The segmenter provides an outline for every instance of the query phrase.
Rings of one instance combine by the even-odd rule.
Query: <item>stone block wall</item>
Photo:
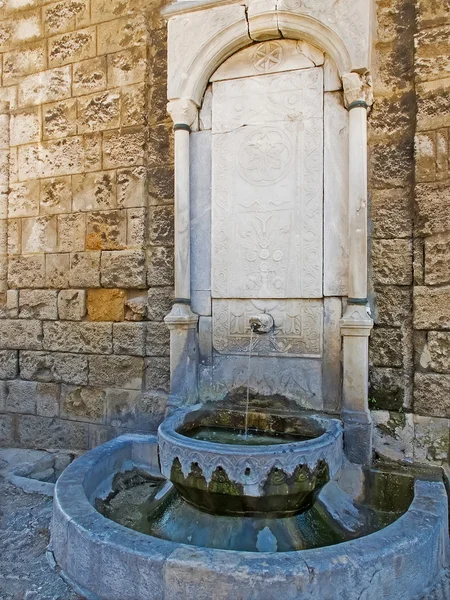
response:
[[[164,414],[169,379],[168,332],[162,320],[170,308],[173,282],[172,186],[173,166],[171,126],[165,111],[166,79],[166,34],[158,0],[4,0],[0,6],[0,238],[0,445],[87,449],[125,430],[154,430]]]
[[[166,27],[159,15],[161,0],[0,0],[0,445],[86,449],[124,431],[154,430],[164,414],[169,378],[168,331],[162,320],[170,309],[173,292],[173,138],[166,108]],[[450,113],[450,6],[447,0],[377,0],[377,31],[373,52],[374,105],[369,119],[370,257],[371,305],[375,326],[370,342],[370,397],[375,421],[375,452],[387,458],[441,464],[448,461],[450,409],[450,199],[449,143]]]
[[[376,323],[370,343],[370,397],[375,425],[375,445],[378,453],[386,458],[441,464],[449,460],[450,371],[450,183],[448,137],[450,118],[450,4],[445,0],[377,0],[378,32],[374,53],[375,65],[374,81],[375,103],[370,119],[371,256],[372,306]]]

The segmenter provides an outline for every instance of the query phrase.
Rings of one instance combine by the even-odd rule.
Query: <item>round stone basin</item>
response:
[[[272,413],[268,411],[250,411],[248,418],[248,436],[245,435],[245,413],[239,410],[209,407],[197,405],[178,411],[161,424],[158,431],[159,455],[162,475],[171,481],[185,500],[204,511],[220,515],[258,515],[285,516],[298,514],[309,508],[320,489],[337,473],[342,463],[342,427],[339,421],[322,415],[303,413],[292,415]]]

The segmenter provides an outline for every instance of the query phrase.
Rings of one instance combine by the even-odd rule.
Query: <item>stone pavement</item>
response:
[[[2,451],[0,451],[0,600],[82,600],[79,596],[73,593],[66,584],[50,566],[46,558],[46,550],[50,537],[49,529],[52,510],[52,501],[50,497],[35,493],[29,494],[10,484],[6,478],[8,464],[2,457]]]

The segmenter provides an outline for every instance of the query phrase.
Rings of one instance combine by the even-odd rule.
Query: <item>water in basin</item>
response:
[[[244,430],[228,428],[220,428],[214,427],[202,426],[183,432],[183,434],[190,438],[200,440],[224,444],[251,445],[256,446],[285,444],[293,442],[305,441],[312,438],[308,436],[296,435],[266,431],[254,430],[248,430],[247,435]]]

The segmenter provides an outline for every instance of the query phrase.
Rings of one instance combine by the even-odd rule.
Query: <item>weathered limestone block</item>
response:
[[[42,348],[42,322],[37,320],[22,320],[4,319],[0,321],[0,348],[5,349],[31,349],[38,350]]]
[[[450,329],[450,287],[434,288],[418,286],[414,288],[414,327],[417,329]]]
[[[450,189],[447,183],[435,183],[433,184],[420,184],[416,185],[417,229],[417,234],[426,236],[450,230]]]
[[[164,317],[170,313],[172,307],[174,296],[173,297],[174,292],[172,287],[158,287],[156,288],[152,288],[148,290],[148,319],[151,321],[163,321]]]
[[[87,310],[89,321],[124,321],[124,314],[125,292],[120,289],[89,289],[87,296]]]
[[[117,170],[117,203],[120,208],[124,208],[141,207],[146,205],[146,194],[147,172],[146,168],[141,166],[122,169]]]
[[[53,177],[61,175],[68,175],[78,173],[84,171],[85,157],[84,140],[80,137],[70,137],[51,141],[19,147],[18,157],[19,165],[19,179],[24,180],[44,177]]]
[[[173,206],[168,205],[166,206],[157,206],[149,208],[149,243],[153,245],[172,245],[174,241],[174,211]]]
[[[56,290],[44,290],[37,289],[33,290],[20,290],[19,295],[19,318],[28,319],[41,319],[56,320],[58,317],[57,302],[57,294]]]
[[[151,357],[145,359],[145,390],[157,390],[165,392],[169,392],[170,386],[170,359],[163,357]]]
[[[113,87],[121,87],[145,81],[148,63],[147,62],[145,45],[138,46],[112,54],[108,54],[108,86]]]
[[[39,181],[35,180],[27,182],[12,184],[10,187],[10,191],[8,199],[8,217],[11,218],[36,216],[39,212]]]
[[[135,293],[133,292],[129,292],[125,304],[125,321],[141,321],[145,319],[147,315],[147,295],[140,292]]]
[[[125,2],[122,0],[91,0],[91,17],[92,23],[99,23],[105,21],[110,21],[117,18],[119,16],[124,16],[128,15],[130,16],[143,5],[142,0],[126,0]]]
[[[416,373],[414,379],[414,412],[422,415],[448,418],[450,415],[450,375],[427,373]]]
[[[116,208],[117,203],[116,198],[117,193],[116,186],[116,175],[115,171],[102,171],[94,173],[77,175],[72,176],[73,192],[73,210],[78,211],[106,210]]]
[[[446,419],[442,419],[424,416],[414,415],[414,461],[420,463],[426,463],[436,465],[448,464],[449,457],[450,437],[450,422]]]
[[[105,56],[102,56],[80,62],[73,65],[73,83],[72,90],[73,96],[78,96],[103,91],[106,87],[107,65]]]
[[[75,100],[66,100],[43,106],[43,139],[45,140],[73,135],[77,134],[77,105]]]
[[[402,369],[371,367],[369,377],[369,401],[372,408],[379,410],[398,410],[403,407],[405,381],[404,383],[404,373]]]
[[[5,412],[10,412],[26,414],[35,414],[36,410],[36,382],[23,381],[19,380],[4,381],[4,388],[3,390],[5,407],[4,408]]]
[[[146,233],[147,209],[143,208],[127,209],[127,248],[144,248],[146,245]]]
[[[68,31],[81,27],[89,23],[89,0],[62,0],[61,2],[53,3],[43,7],[43,22],[45,35],[49,36]]]
[[[414,15],[413,11],[409,11],[408,22],[405,19],[403,29],[397,28],[397,35],[393,43],[376,44],[376,54],[377,60],[374,66],[373,87],[375,95],[384,95],[397,94],[400,92],[406,92],[412,89],[414,69],[414,50],[413,39]]]
[[[121,106],[120,121],[122,127],[126,127],[145,124],[147,119],[147,86],[144,84],[138,84],[122,89],[121,96]]]
[[[7,290],[6,294],[0,294],[0,318],[5,319],[13,319],[18,317],[18,304],[19,290]]]
[[[416,87],[417,113],[417,131],[425,131],[450,126],[450,78],[446,78],[417,84]]]
[[[105,400],[106,396],[104,389],[93,387],[76,387],[62,385],[62,400],[60,410],[62,417],[79,421],[86,421],[94,423],[103,423],[106,410],[106,404]]]
[[[125,211],[114,210],[112,211],[104,211],[94,212],[87,215],[86,250],[120,250],[126,248],[127,224]]]
[[[450,233],[445,233],[434,236],[425,240],[425,284],[430,285],[446,283],[450,282]]]
[[[413,194],[411,188],[395,188],[383,190],[372,190],[371,208],[370,213],[373,229],[372,238],[408,238],[412,237],[413,207]]]
[[[431,29],[426,29],[418,32],[415,36],[415,72],[417,81],[429,81],[442,78],[450,75],[450,26],[444,26]]]
[[[0,52],[4,52],[21,43],[34,41],[42,35],[42,27],[40,9],[31,10],[2,21],[0,40]]]
[[[139,390],[142,388],[142,383],[144,372],[144,359],[139,357],[133,356],[116,355],[112,356],[89,356],[89,381],[90,385],[105,387],[116,387]]]
[[[51,252],[56,251],[57,237],[57,223],[56,216],[43,216],[39,217],[26,218],[22,220],[22,252],[26,254],[28,253]]]
[[[371,334],[369,342],[369,347],[370,361],[373,366],[380,367],[402,367],[403,362],[402,347],[403,336],[400,329],[375,327]]]
[[[147,280],[149,286],[169,286],[173,285],[174,279],[174,251],[173,247],[161,246],[150,247],[147,253],[148,255],[148,267]]]
[[[49,67],[56,67],[83,60],[93,58],[96,54],[96,27],[90,27],[85,29],[79,29],[76,31],[55,36],[49,39]]]
[[[80,97],[78,101],[78,107],[79,123],[78,127],[79,133],[105,130],[118,128],[120,124],[120,93],[116,91],[112,92],[106,91],[87,96]]]
[[[79,252],[70,255],[70,266],[69,283],[72,288],[84,287],[99,287],[100,283],[100,252]]]
[[[29,106],[34,106],[65,99],[71,97],[71,66],[58,68],[45,71],[27,76],[20,82],[18,92],[18,103],[20,107]]]
[[[138,405],[142,392],[136,390],[122,389],[106,389],[107,415],[106,419],[108,424],[115,427],[119,427],[129,429],[135,431],[141,416],[138,412]]]
[[[144,15],[142,14],[132,18],[126,17],[105,23],[100,24],[97,29],[98,31],[98,45],[97,50],[99,54],[113,53],[129,47],[145,45],[147,38],[146,21]],[[95,22],[95,16],[92,14],[92,21]],[[117,16],[116,13],[113,18]]]
[[[7,251],[8,255],[21,254],[21,219],[8,219],[8,228]]]
[[[164,418],[167,401],[167,394],[162,392],[140,392],[128,390],[110,389],[107,392],[107,419],[109,423],[115,427],[123,427],[137,432],[141,431],[144,432],[155,431]]]
[[[166,324],[157,322],[148,322],[146,325],[146,356],[169,356],[169,351],[170,333]]]
[[[415,138],[415,164],[416,182],[421,182],[436,181],[436,132],[433,131],[417,134]]]
[[[145,142],[143,129],[139,128],[131,128],[126,130],[107,132],[104,133],[103,156],[103,163],[105,168],[110,168],[134,166],[138,166],[144,164],[144,148]]]
[[[381,96],[377,98],[368,116],[369,140],[377,139],[384,140],[388,137],[395,139],[414,135],[414,117],[415,100],[413,91],[406,91],[408,92],[383,97]]]
[[[410,315],[412,310],[412,296],[411,289],[402,287],[390,286],[385,286],[377,289],[375,299],[376,304],[375,319],[375,324],[396,327],[400,327]]]
[[[428,342],[427,347],[429,355],[429,361],[428,365],[431,370],[440,373],[450,373],[450,332],[436,332],[430,331],[428,334]]]
[[[174,196],[174,168],[172,164],[168,164],[161,167],[153,167],[149,168],[148,188],[149,190],[149,203],[156,205],[166,203],[172,203]]]
[[[403,187],[410,186],[413,182],[413,175],[414,171],[413,166],[414,145],[411,138],[405,137],[404,139],[398,140],[389,140],[389,142],[379,142],[372,144],[370,159],[370,182],[373,187],[383,189],[387,187]]]
[[[44,339],[43,346],[44,350],[80,353],[103,353],[107,354],[112,353],[112,325],[109,323],[97,323],[57,321],[55,322],[44,322],[43,327]]]
[[[39,107],[25,109],[11,114],[10,123],[10,142],[11,146],[15,146],[35,142],[39,142],[41,138],[42,122]]]
[[[371,412],[372,420],[374,425],[373,434],[373,448],[377,455],[392,461],[407,462],[412,462],[414,454],[414,422],[412,414],[377,410]]]
[[[146,334],[146,323],[114,323],[113,328],[113,342],[114,354],[121,354],[141,356],[145,356]]]
[[[79,290],[69,289],[67,290],[61,290],[58,295],[58,313],[61,320],[79,321],[83,319],[86,314],[86,294],[85,290]]]
[[[68,287],[69,283],[70,255],[61,253],[59,254],[46,254],[45,259],[45,266],[46,270],[45,277],[45,285],[46,287],[59,289]]]
[[[21,377],[28,380],[46,382],[66,383],[77,385],[86,385],[88,382],[88,365],[87,356],[76,354],[53,352],[53,353],[29,351],[21,351],[19,360]]]
[[[58,417],[59,415],[60,385],[53,383],[38,383],[36,386],[36,414],[40,416],[49,417]]]
[[[18,439],[20,446],[27,448],[34,447],[58,449],[87,450],[89,446],[89,429],[87,423],[77,423],[55,418],[50,418],[38,416],[25,415],[18,417]]]
[[[102,169],[102,133],[93,133],[83,135],[83,142],[85,157],[84,171],[88,172],[97,171]]]
[[[18,373],[18,350],[0,350],[0,379],[13,379],[17,377]]]
[[[127,251],[109,252],[102,252],[101,261],[101,282],[103,287],[120,287],[125,289],[136,288],[146,288],[145,252],[140,250],[125,250]]]
[[[148,143],[149,162],[152,166],[164,166],[173,162],[174,152],[174,138],[170,124],[159,124],[151,127]]]
[[[373,279],[376,284],[391,285],[408,285],[412,284],[412,245],[410,240],[398,239],[389,240],[383,239],[374,239],[372,243],[372,251]]]
[[[79,213],[72,213],[74,214],[59,215],[57,219],[58,233],[58,250],[61,252],[81,252],[85,249],[86,231],[86,218],[85,214]]]
[[[48,215],[52,214],[69,213],[71,212],[72,193],[71,186],[71,179],[69,175],[65,177],[61,177],[45,179],[40,180],[39,210],[41,215],[47,214]]]
[[[123,433],[123,430],[118,430],[118,431],[114,428],[106,425],[94,424],[89,424],[89,448],[94,448],[109,441],[114,438]]]
[[[0,415],[0,445],[3,447],[13,446],[14,444],[13,415]]]
[[[450,6],[446,0],[418,0],[416,4],[417,15],[417,19],[420,26],[422,28],[437,26],[450,23]]]

